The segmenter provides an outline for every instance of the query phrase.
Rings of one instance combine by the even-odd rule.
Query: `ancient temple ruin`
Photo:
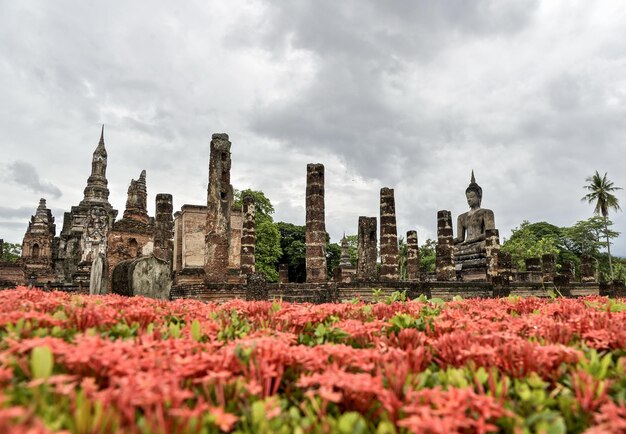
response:
[[[412,297],[421,294],[446,298],[453,294],[469,296],[499,296],[517,292],[523,294],[557,284],[568,295],[582,294],[597,289],[594,259],[581,257],[581,277],[576,278],[572,264],[563,264],[559,271],[552,255],[527,260],[526,271],[518,271],[512,265],[510,256],[500,251],[500,241],[493,210],[481,208],[483,192],[472,172],[465,196],[470,209],[456,218],[456,237],[451,211],[439,210],[435,216],[437,239],[434,274],[421,270],[417,231],[406,231],[406,252],[401,263],[400,257],[394,188],[383,187],[379,193],[379,217],[359,216],[357,223],[356,265],[352,265],[346,236],[341,241],[341,258],[335,270],[327,270],[327,246],[324,164],[307,164],[304,203],[306,284],[290,283],[286,264],[279,264],[279,282],[269,284],[256,270],[256,205],[252,196],[246,195],[237,204],[231,180],[231,142],[227,133],[212,134],[210,142],[206,204],[185,204],[174,213],[172,195],[163,193],[155,195],[155,217],[148,215],[148,175],[144,169],[128,186],[126,204],[121,219],[116,220],[118,213],[110,204],[107,176],[107,156],[103,127],[92,157],[91,172],[81,201],[65,213],[60,234],[55,236],[55,219],[42,198],[29,223],[22,244],[22,258],[15,264],[0,264],[0,284],[30,284],[100,294],[115,292],[125,295],[145,295],[160,298],[194,297],[206,300],[223,300],[235,297],[264,300],[271,296],[300,301],[337,301],[370,296],[372,291],[407,291]]]

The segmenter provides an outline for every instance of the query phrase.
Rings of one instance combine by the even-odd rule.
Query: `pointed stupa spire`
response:
[[[91,174],[87,181],[87,185],[84,191],[84,198],[81,203],[89,202],[92,203],[98,202],[110,206],[108,200],[109,192],[107,186],[108,182],[106,178],[107,158],[107,153],[104,141],[104,125],[103,123],[101,130],[100,140],[93,153],[92,160],[92,167]]]
[[[102,124],[101,135],[99,143],[100,144],[104,145],[104,124]]]

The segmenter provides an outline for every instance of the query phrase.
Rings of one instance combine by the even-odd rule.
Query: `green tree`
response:
[[[15,243],[3,242],[3,252],[2,256],[0,260],[6,262],[16,262],[21,256],[21,244]]]
[[[290,223],[282,222],[278,222],[277,227],[280,233],[280,243],[282,251],[280,262],[288,265],[289,280],[292,282],[297,282],[301,283],[306,281],[306,266],[305,259],[306,255],[305,234],[305,226],[301,226]]]
[[[280,234],[275,224],[270,220],[265,220],[257,225],[256,232],[257,237],[255,254],[256,258],[256,271],[264,274],[269,282],[276,282],[278,278],[277,266],[282,255],[282,251],[280,245]]]
[[[519,227],[512,230],[512,236],[502,244],[501,251],[511,254],[512,261],[520,270],[525,269],[525,259],[536,257],[540,257],[545,254],[559,254],[561,250],[559,247],[562,243],[562,229],[546,222],[531,223],[526,220],[524,220]]]
[[[341,246],[337,243],[330,243],[330,238],[327,234],[326,256],[327,262],[327,274],[330,280],[333,278],[333,272],[335,268],[339,266],[341,254]]]
[[[427,239],[425,243],[419,248],[420,258],[420,270],[424,272],[435,272],[436,252],[436,241],[431,239]]]
[[[594,213],[603,217],[605,226],[606,238],[606,244],[609,262],[610,280],[614,279],[611,257],[610,246],[610,239],[608,235],[608,215],[610,208],[615,211],[620,210],[619,201],[613,193],[622,188],[616,187],[612,181],[608,180],[606,171],[602,178],[597,170],[593,176],[586,178],[587,185],[582,187],[590,192],[584,196],[581,200],[595,205]]]
[[[400,280],[407,280],[407,244],[403,236],[398,237],[398,266],[399,276]]]

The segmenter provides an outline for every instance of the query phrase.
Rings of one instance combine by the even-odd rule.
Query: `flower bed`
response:
[[[626,302],[597,297],[580,299],[503,299],[443,301],[404,301],[397,296],[376,304],[353,303],[321,305],[233,301],[219,305],[187,300],[168,302],[116,296],[87,296],[21,289],[0,291],[0,425],[8,432],[54,432],[209,433],[213,432],[280,433],[301,432],[374,433],[419,432],[429,433],[542,432],[626,432]]]

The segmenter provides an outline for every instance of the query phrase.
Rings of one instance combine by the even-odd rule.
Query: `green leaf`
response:
[[[194,319],[191,325],[191,335],[193,339],[197,342],[199,342],[202,336],[201,326],[199,321],[196,319]]]
[[[34,348],[31,352],[30,365],[32,377],[34,379],[48,379],[52,373],[54,365],[54,360],[52,350],[47,346],[39,346]]]
[[[349,412],[344,414],[339,418],[338,425],[339,432],[342,434],[356,434],[363,433],[367,432],[367,425],[362,417],[359,413],[355,412]]]

